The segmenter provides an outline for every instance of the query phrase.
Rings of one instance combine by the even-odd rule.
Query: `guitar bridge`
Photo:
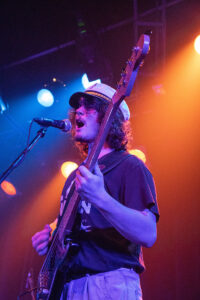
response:
[[[40,272],[38,279],[39,285],[37,295],[37,300],[47,299],[49,292],[48,286],[49,276],[49,272],[42,272],[41,274]]]

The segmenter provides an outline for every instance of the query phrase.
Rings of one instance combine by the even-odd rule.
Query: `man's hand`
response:
[[[51,231],[52,231],[51,227],[47,224],[42,231],[38,232],[34,235],[33,234],[32,240],[32,244],[37,253],[41,256],[46,254],[48,250],[48,246],[51,238]]]
[[[87,200],[93,204],[98,207],[99,206],[99,202],[106,193],[104,186],[104,182],[103,175],[99,168],[98,164],[96,164],[94,170],[93,174],[84,166],[80,166],[77,171],[76,174],[76,179],[75,181],[76,185],[76,189],[82,198]]]

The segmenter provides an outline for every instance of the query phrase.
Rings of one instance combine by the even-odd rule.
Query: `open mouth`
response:
[[[76,125],[78,128],[82,128],[85,124],[80,120],[76,120]]]

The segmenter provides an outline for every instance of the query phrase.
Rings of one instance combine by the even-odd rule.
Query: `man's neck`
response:
[[[113,151],[115,150],[108,147],[103,148],[105,147],[103,147],[100,153],[98,158],[100,158],[109,153]]]
[[[108,143],[105,143],[102,148],[99,155],[98,159],[111,152],[115,150],[111,148],[106,144]],[[88,152],[89,154],[92,147],[93,143],[88,145],[89,146],[88,148]]]

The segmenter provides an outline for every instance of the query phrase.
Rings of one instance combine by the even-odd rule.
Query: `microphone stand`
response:
[[[47,130],[47,127],[43,127],[38,131],[36,136],[29,144],[26,148],[17,158],[9,167],[1,176],[0,179],[0,185],[7,177],[16,167],[20,165],[24,159],[25,155],[29,152],[38,141],[40,138],[44,137]]]

